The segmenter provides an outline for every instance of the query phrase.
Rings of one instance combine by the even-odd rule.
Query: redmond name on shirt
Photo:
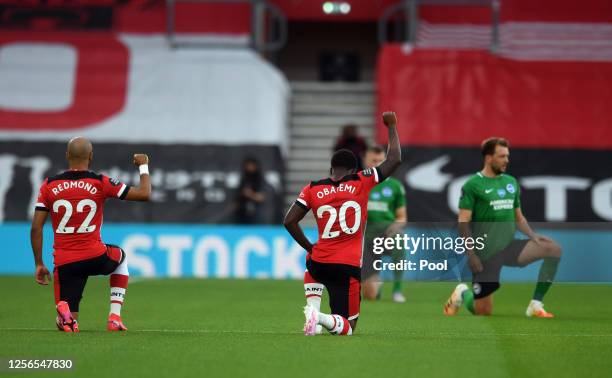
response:
[[[87,190],[89,192],[94,195],[99,191],[93,184],[82,181],[71,181],[69,182],[63,182],[59,183],[54,187],[51,188],[52,193],[57,196],[61,191],[69,189],[77,189],[75,188]]]

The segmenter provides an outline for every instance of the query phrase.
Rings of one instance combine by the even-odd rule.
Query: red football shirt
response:
[[[360,267],[362,259],[363,233],[367,218],[367,207],[369,191],[383,179],[378,168],[364,170],[359,173],[345,176],[339,181],[334,181],[330,178],[325,179],[311,183],[303,188],[295,204],[307,210],[311,209],[317,222],[319,237],[312,251],[311,257],[314,261],[328,263],[345,264]]]
[[[115,198],[124,199],[129,190],[128,186],[118,181],[90,171],[82,171],[70,170],[53,177],[47,178],[41,186],[35,209],[50,212],[54,234],[54,264],[57,266],[96,257],[104,253],[106,248],[101,239],[100,232],[102,226],[104,205],[107,198]]]

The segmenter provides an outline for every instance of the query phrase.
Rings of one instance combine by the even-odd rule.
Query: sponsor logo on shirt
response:
[[[389,204],[385,202],[369,201],[367,207],[369,212],[370,211],[375,211],[386,212],[389,210],[388,205]]]
[[[504,210],[513,209],[514,204],[514,200],[512,199],[500,199],[498,200],[494,200],[489,203],[493,210]]]

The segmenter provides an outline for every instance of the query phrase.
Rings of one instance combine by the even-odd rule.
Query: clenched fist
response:
[[[395,112],[387,111],[382,114],[383,121],[384,123],[387,127],[394,126],[397,124],[397,118]]]
[[[150,163],[149,162],[149,157],[145,154],[134,154],[133,159],[134,164],[137,166]]]
[[[37,265],[36,268],[35,275],[35,279],[38,284],[43,285],[47,285],[50,281],[50,274],[48,270],[45,265]]]

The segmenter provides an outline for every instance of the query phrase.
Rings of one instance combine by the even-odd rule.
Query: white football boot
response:
[[[544,309],[544,305],[541,301],[535,300],[531,300],[527,308],[526,312],[526,316],[528,317],[549,318],[553,318],[554,316],[553,314],[548,312]]]
[[[456,315],[460,308],[463,303],[462,293],[466,290],[468,290],[468,286],[463,283],[459,283],[454,290],[444,306],[444,314],[448,316],[452,316]]]
[[[316,335],[317,331],[318,319],[318,312],[313,306],[307,305],[304,308],[305,322],[303,332],[304,330],[304,335],[308,336],[312,336]]]
[[[406,301],[406,299],[402,292],[397,291],[399,292],[393,292],[392,298],[393,302],[400,303],[405,303]]]

